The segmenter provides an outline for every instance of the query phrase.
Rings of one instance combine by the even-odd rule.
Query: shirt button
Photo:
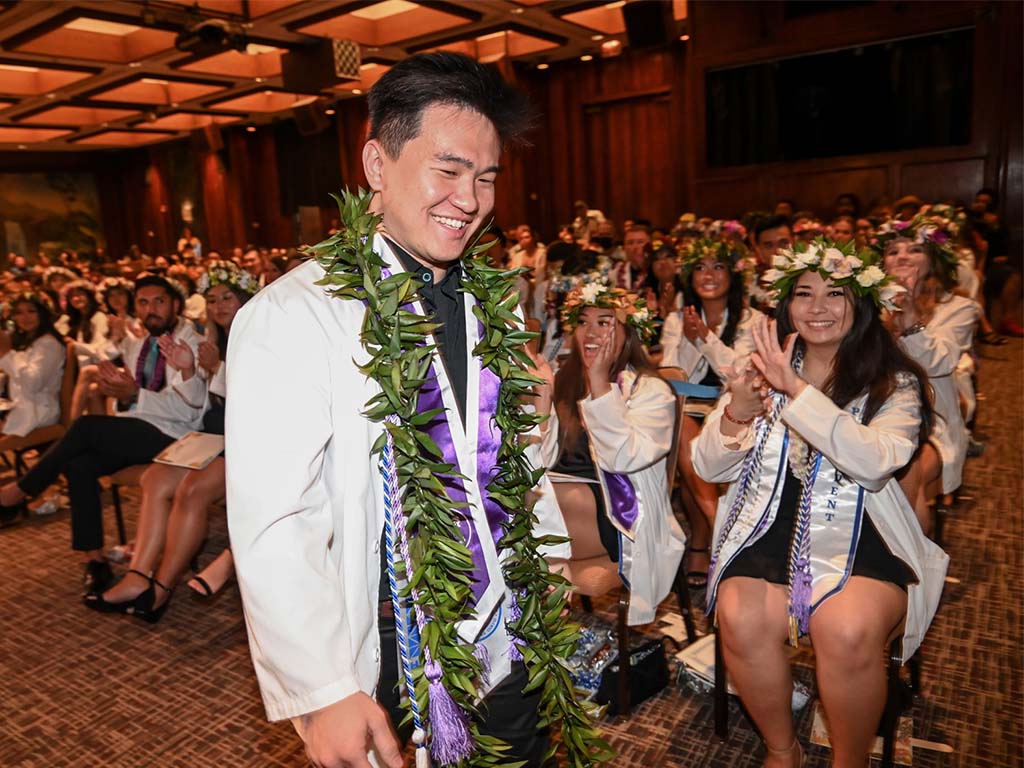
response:
[[[375,662],[379,662],[381,657],[381,655],[379,647],[375,649],[374,654],[374,660]]]
[[[430,284],[432,277],[431,273],[429,272],[424,272],[421,277],[421,278],[425,283]]]
[[[373,548],[373,552],[376,553],[374,554],[379,553],[380,548],[380,544],[379,541],[374,541]]]

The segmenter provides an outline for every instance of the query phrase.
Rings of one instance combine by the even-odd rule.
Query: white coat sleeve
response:
[[[980,314],[980,306],[971,300],[958,303],[941,321],[935,319],[922,330],[914,334],[900,338],[899,343],[903,350],[922,367],[931,378],[953,374],[962,353],[970,348],[974,329]]]
[[[720,426],[725,406],[731,401],[731,393],[726,392],[720,398],[714,410],[706,417],[699,435],[691,441],[689,448],[695,470],[698,476],[710,483],[730,483],[738,479],[746,455],[753,446],[755,431],[753,427],[748,427],[735,437],[723,435]]]
[[[760,317],[761,313],[754,310],[744,309],[743,316],[737,326],[734,340],[731,346],[725,344],[714,332],[710,332],[705,340],[697,340],[696,347],[707,360],[715,372],[723,381],[730,377],[729,370],[733,370],[738,361],[742,364],[755,350],[752,332],[753,323]]]
[[[13,383],[17,384],[25,395],[38,393],[45,386],[61,376],[66,358],[65,346],[47,335],[38,339],[25,350],[9,352],[0,359],[0,369],[7,373]]]
[[[578,404],[598,466],[605,471],[617,473],[637,472],[666,457],[670,450],[673,436],[676,399],[668,385],[658,377],[642,376],[628,403],[617,385],[613,384],[609,392],[596,399],[588,396]]]
[[[110,358],[106,354],[108,347],[109,323],[106,315],[102,312],[95,312],[90,321],[92,336],[90,342],[77,341],[73,342],[76,354],[88,357],[93,362]]]
[[[237,315],[233,323],[227,358],[226,439],[227,508],[230,537],[245,613],[253,662],[269,719],[291,718],[322,708],[360,690],[350,648],[350,631],[345,620],[345,586],[328,551],[345,533],[334,529],[331,495],[323,478],[326,447],[334,437],[332,425],[333,385],[329,360],[330,340],[311,308],[296,302],[284,304],[269,293],[251,300]]]
[[[809,385],[783,409],[782,419],[811,445],[819,450],[837,468],[867,490],[877,492],[901,469],[910,461],[917,447],[921,420],[919,395],[916,380],[904,380],[866,426],[856,415],[840,408],[825,394]]]
[[[682,338],[682,321],[680,312],[672,312],[665,318],[660,341],[662,352],[662,356],[660,364],[663,367],[681,367],[679,360],[679,348]]]
[[[185,382],[178,370],[169,365],[166,368],[168,385],[158,392],[139,388],[137,403],[133,409],[135,413],[152,415],[158,418],[177,422],[192,423],[202,415],[206,404],[206,381],[198,376],[193,376],[194,381]],[[176,332],[175,339],[186,343],[191,349],[194,356],[198,356],[197,349],[201,337],[194,333]]]

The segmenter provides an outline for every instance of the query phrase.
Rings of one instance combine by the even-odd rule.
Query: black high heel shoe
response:
[[[83,596],[83,602],[85,606],[93,610],[103,613],[114,613],[125,614],[129,613],[138,596],[124,601],[107,601],[103,596],[103,592],[89,592]],[[129,569],[128,573],[132,573],[140,576],[149,583],[151,577],[147,574],[135,569]]]
[[[10,506],[0,505],[0,528],[4,528],[12,526],[16,524],[21,516],[28,516],[27,501],[22,501],[18,503]]]
[[[167,587],[154,578],[149,577],[150,586],[134,600],[131,606],[126,612],[145,621],[150,624],[157,624],[168,608],[172,596],[173,590]],[[157,586],[167,592],[167,599],[158,607],[154,607]]]

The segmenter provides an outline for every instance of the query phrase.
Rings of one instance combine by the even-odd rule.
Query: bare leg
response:
[[[932,517],[928,502],[936,480],[941,480],[941,460],[935,448],[930,444],[926,443],[905,471],[899,481],[902,490],[914,508],[915,514],[926,536],[930,536],[932,529]]]
[[[230,549],[226,548],[194,578],[187,582],[188,586],[202,596],[209,597],[218,593],[234,575],[233,555]],[[197,579],[201,577],[209,589],[209,593],[203,586]],[[562,563],[567,561],[556,561]]]
[[[761,733],[768,751],[763,765],[773,768],[787,768],[798,764],[801,752],[791,748],[796,740],[791,708],[793,684],[789,656],[785,645],[788,634],[787,595],[785,587],[759,579],[735,577],[723,580],[719,586],[717,598],[717,617],[727,671],[745,706]]]
[[[883,659],[883,650],[902,624],[907,605],[907,594],[894,584],[852,575],[841,592],[822,603],[811,618],[810,633],[814,645],[819,693],[827,716],[833,753],[833,765],[837,768],[866,768],[870,749],[884,708],[886,695],[886,671]]]
[[[574,559],[584,559],[608,553],[600,539],[596,522],[597,506],[592,490],[583,483],[554,483],[555,493],[571,540]]]
[[[135,547],[129,568],[147,574],[152,573],[163,550],[168,522],[176,490],[190,470],[161,464],[153,464],[146,470],[141,479],[142,493]],[[103,598],[108,602],[123,602],[134,599],[148,587],[148,582],[140,575],[128,572],[124,578],[104,593]]]
[[[170,593],[187,570],[192,559],[199,550],[207,534],[209,506],[225,496],[225,466],[223,457],[218,457],[205,468],[197,471],[190,471],[178,488],[167,527],[166,545],[155,579],[168,589],[157,591],[153,607],[157,608],[169,598]]]
[[[684,415],[681,436],[681,444],[678,454],[678,465],[683,478],[683,488],[684,510],[691,529],[688,556],[690,560],[686,571],[702,571],[706,573],[709,563],[708,547],[718,505],[718,487],[714,484],[708,483],[698,476],[693,466],[690,450],[690,442],[700,434],[701,424],[691,417]]]

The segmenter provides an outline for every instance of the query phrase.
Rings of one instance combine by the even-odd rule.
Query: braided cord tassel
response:
[[[808,462],[808,470],[803,478],[796,523],[788,562],[789,590],[788,612],[789,620],[789,639],[792,646],[797,647],[800,634],[805,634],[809,630],[810,607],[812,587],[812,578],[810,562],[810,544],[811,497],[821,460],[821,454],[814,451]]]
[[[457,704],[443,685],[443,671],[439,662],[434,660],[428,648],[424,644],[422,651],[424,662],[424,672],[428,680],[429,724],[431,729],[430,752],[440,765],[454,765],[472,755],[476,747],[470,730],[468,716]],[[389,520],[393,541],[389,550],[389,578],[397,615],[401,613],[394,572],[394,552],[396,548],[405,565],[407,575],[413,571],[405,520],[402,511],[394,454],[394,447],[390,432],[386,430],[386,443],[381,456],[381,469],[385,484],[385,504],[391,511],[385,521]],[[412,674],[413,665],[410,649],[410,632],[404,632],[399,638],[401,648],[400,657],[414,717],[414,730],[413,739],[417,747],[417,768],[429,766],[426,748],[426,732],[418,708]],[[418,602],[418,592],[414,589],[411,595],[417,628],[421,634],[427,620]],[[388,423],[398,425],[398,417],[392,414],[387,417]],[[401,622],[396,621],[396,627],[404,623],[404,615]],[[421,718],[418,727],[416,721],[417,715]]]
[[[395,538],[396,527],[404,530],[404,517],[401,513],[400,495],[394,458],[393,441],[387,432],[386,443],[381,453],[379,465],[384,484],[385,525],[384,529],[387,559],[387,569],[391,597],[395,610],[397,637],[404,681],[408,693],[414,728],[412,739],[416,746],[416,761],[418,768],[429,766],[429,755],[426,745],[426,732],[416,696],[413,674],[414,662],[411,657],[411,627],[407,627],[407,615],[400,597],[395,566],[396,543]],[[398,418],[391,416],[388,421],[396,424]]]
[[[709,564],[709,581],[712,581],[721,551],[732,529],[746,504],[750,490],[761,477],[763,454],[770,434],[787,399],[782,395],[775,393],[773,397],[773,406],[770,413],[758,419],[758,433],[754,448],[747,455],[740,472],[740,484],[721,531]]]

